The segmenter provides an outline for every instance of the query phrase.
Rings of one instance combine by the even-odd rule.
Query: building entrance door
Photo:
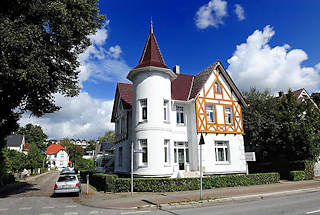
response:
[[[184,170],[184,165],[185,167],[184,163],[185,165],[184,160],[185,162],[184,156],[185,158],[184,151],[186,150],[182,149],[178,149],[178,158],[179,166],[179,170]]]

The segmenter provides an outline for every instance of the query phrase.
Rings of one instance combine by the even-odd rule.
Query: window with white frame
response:
[[[184,124],[184,107],[182,106],[176,106],[176,115],[177,119],[175,120],[177,120],[177,124]]]
[[[141,99],[140,102],[140,117],[141,115],[140,120],[141,121],[146,121],[147,119],[147,99]]]
[[[122,147],[119,147],[118,151],[119,150],[118,162],[118,166],[121,167],[122,167],[122,157],[123,159],[122,151]]]
[[[143,152],[142,154],[141,152],[141,162],[143,165],[147,165],[148,161],[148,150],[147,143],[147,139],[141,139],[139,140],[140,144],[140,147]]]
[[[225,123],[230,125],[233,124],[233,120],[232,107],[230,106],[225,106]]]
[[[165,164],[169,164],[169,146],[170,140],[164,140],[164,162]]]
[[[207,119],[207,123],[213,124],[214,122],[215,124],[215,109],[213,104],[206,104],[206,109]]]
[[[214,85],[215,87],[215,93],[221,93],[221,86],[219,82],[217,80]]]
[[[215,141],[215,152],[216,162],[226,163],[230,162],[229,149],[229,142],[227,141]]]
[[[168,100],[164,100],[163,106],[164,116],[164,121],[167,122],[169,121],[169,101]]]

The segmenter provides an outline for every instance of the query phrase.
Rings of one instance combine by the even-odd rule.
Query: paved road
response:
[[[4,215],[8,214],[13,215],[26,215],[30,214],[35,215],[52,215],[56,214],[71,215],[104,214],[113,215],[132,215],[136,214],[155,215],[205,215],[209,214],[220,215],[302,215],[320,215],[320,192],[308,193],[283,197],[271,198],[264,199],[245,202],[236,202],[207,207],[199,208],[180,209],[172,210],[165,210],[145,209],[137,211],[127,210],[118,210],[102,209],[84,206],[76,203],[79,199],[76,197],[68,196],[64,196],[57,198],[52,198],[51,196],[54,184],[59,174],[58,173],[50,173],[33,181],[30,186],[7,193],[6,198],[0,198],[0,215]]]

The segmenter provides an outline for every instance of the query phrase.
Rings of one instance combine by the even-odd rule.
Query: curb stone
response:
[[[258,199],[262,199],[266,197],[279,196],[283,196],[296,194],[303,193],[318,192],[320,191],[320,187],[316,187],[314,188],[310,188],[294,190],[282,191],[279,192],[265,193],[256,194],[239,196],[230,197],[215,199],[204,200],[176,203],[169,203],[159,204],[159,208],[162,209],[173,209],[188,208],[198,206],[204,206],[211,203],[213,204],[215,203],[219,203],[237,201],[245,200]]]

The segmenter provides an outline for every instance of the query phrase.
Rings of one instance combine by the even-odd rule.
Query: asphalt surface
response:
[[[2,195],[0,199],[0,215],[5,215],[9,214],[16,215],[48,215],[61,214],[65,215],[92,214],[125,215],[135,214],[170,215],[187,215],[191,214],[202,215],[210,214],[219,215],[278,215],[320,215],[320,194],[319,190],[315,192],[301,193],[288,196],[272,197],[265,197],[265,198],[236,201],[228,201],[220,204],[203,207],[196,206],[183,209],[171,208],[160,208],[155,207],[149,208],[143,208],[135,210],[131,209],[106,209],[87,206],[76,203],[81,199],[78,197],[67,195],[56,198],[52,198],[53,187],[59,175],[59,172],[48,172],[50,173],[33,178],[27,180],[25,186],[19,186],[14,189],[7,189]],[[184,204],[191,204],[187,202]]]

